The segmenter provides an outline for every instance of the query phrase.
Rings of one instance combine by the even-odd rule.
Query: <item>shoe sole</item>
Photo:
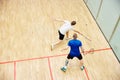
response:
[[[62,69],[62,68],[60,69],[64,72],[65,72],[67,71]]]

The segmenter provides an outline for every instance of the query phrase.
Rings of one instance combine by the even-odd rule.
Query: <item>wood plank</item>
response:
[[[35,68],[37,68],[33,65],[45,67],[45,75],[42,75],[38,70],[38,68],[34,70],[34,76],[31,76],[31,80],[35,79],[37,80],[41,79],[42,80],[50,80],[50,75],[50,71],[49,73],[48,69],[50,65],[53,75],[53,80],[80,80],[78,79],[89,80],[87,79],[85,71],[81,72],[78,65],[79,65],[79,61],[75,59],[74,58],[70,64],[72,64],[67,72],[67,74],[63,73],[60,71],[60,67],[63,66],[66,56],[64,55],[62,54],[68,54],[69,50],[63,52],[59,51],[66,46],[68,41],[66,40],[65,40],[52,51],[51,52],[50,45],[51,43],[55,42],[58,38],[58,30],[63,23],[52,20],[54,19],[52,18],[69,20],[70,21],[75,20],[78,22],[75,26],[76,29],[92,40],[91,42],[87,40],[83,37],[80,34],[78,38],[79,39],[83,42],[83,46],[87,52],[90,48],[94,48],[96,50],[110,48],[109,44],[108,44],[91,15],[84,3],[83,0],[51,0],[0,0],[0,63],[0,67],[2,67],[0,73],[0,79],[4,80],[8,79],[2,77],[3,72],[8,77],[8,72],[1,65],[8,65],[1,63],[3,62],[10,61],[14,61],[10,63],[16,62],[17,69],[17,80],[22,80],[24,75],[25,79],[26,80],[30,80],[29,75],[30,77],[29,73],[33,68],[27,69],[31,64]],[[89,55],[84,56],[84,60],[87,72],[90,79],[91,80],[119,80],[120,78],[120,73],[118,69],[120,69],[120,65],[113,53],[112,50],[103,50],[101,51],[97,51],[92,55],[87,54]],[[29,58],[30,59],[33,58],[37,61],[28,62]],[[26,59],[23,63],[15,60],[23,60]],[[71,38],[74,32],[70,31],[70,34]],[[42,59],[35,59],[35,58],[39,58],[37,57],[45,57]],[[47,59],[49,59],[51,64],[48,64],[48,60]],[[9,65],[7,69],[12,69],[10,68],[9,67],[12,65]],[[9,79],[13,80],[13,76]],[[27,70],[22,71],[23,68]],[[40,64],[38,60],[42,60],[40,62]],[[49,76],[47,79],[45,76]],[[23,66],[21,65],[26,64]],[[38,74],[35,73],[38,72]],[[22,74],[25,73],[25,75]],[[40,75],[40,77],[37,76]]]

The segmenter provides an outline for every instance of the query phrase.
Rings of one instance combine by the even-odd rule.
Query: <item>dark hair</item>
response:
[[[77,34],[75,32],[73,35],[73,39],[77,39]]]
[[[72,21],[71,24],[71,25],[75,25],[76,23],[76,21]]]

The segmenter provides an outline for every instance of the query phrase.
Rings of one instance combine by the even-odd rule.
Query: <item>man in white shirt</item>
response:
[[[76,32],[80,34],[80,32],[74,29],[73,28],[73,27],[76,23],[76,21],[68,22],[70,21],[64,20],[58,20],[56,21],[61,21],[65,23],[60,27],[59,31],[58,29],[59,37],[59,41],[57,41],[57,42],[52,44],[51,46],[51,50],[53,50],[54,46],[60,43],[62,43],[60,42],[64,39],[65,33],[66,35],[66,39],[69,39],[69,30],[74,30],[72,31]]]

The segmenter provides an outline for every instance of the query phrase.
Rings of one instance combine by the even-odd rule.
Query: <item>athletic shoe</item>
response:
[[[54,46],[55,45],[51,44],[51,50],[53,50]]]
[[[60,69],[64,72],[66,72],[67,69],[64,67],[63,67]]]
[[[85,67],[83,66],[79,67],[82,69],[80,70],[84,70]]]

